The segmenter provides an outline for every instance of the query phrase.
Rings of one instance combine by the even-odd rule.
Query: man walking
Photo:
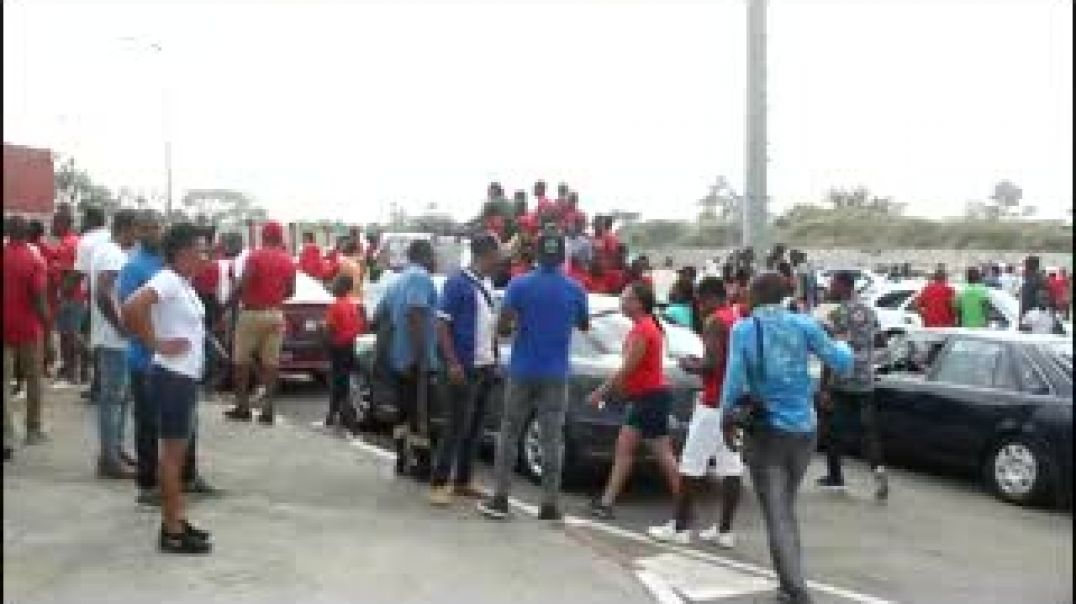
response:
[[[135,242],[135,211],[122,209],[113,217],[112,238],[95,246],[90,271],[91,315],[91,346],[94,351],[98,384],[95,401],[98,407],[100,450],[97,473],[102,478],[134,478],[136,460],[122,449],[128,411],[128,382],[126,330],[121,323],[116,287],[119,273],[128,260],[128,254]]]
[[[157,474],[158,468],[159,409],[158,399],[148,391],[148,374],[153,354],[137,336],[132,335],[128,341],[127,357],[132,398],[134,402],[135,448],[137,467],[136,481],[139,491],[136,501],[144,505],[159,505],[160,499]],[[125,301],[164,267],[164,260],[160,250],[161,222],[159,215],[154,210],[147,210],[140,213],[137,219],[138,244],[130,259],[119,273],[118,292],[120,299]],[[196,474],[196,429],[188,445],[183,472],[185,491],[193,493],[212,494],[218,492]]]
[[[825,444],[828,474],[818,481],[819,486],[829,489],[843,490],[845,485],[841,462],[844,445],[842,438],[858,413],[865,440],[863,449],[875,479],[875,497],[880,501],[887,499],[889,491],[888,479],[883,465],[878,412],[874,395],[874,366],[872,361],[877,323],[875,312],[857,297],[854,287],[855,276],[848,272],[837,272],[831,280],[831,296],[837,303],[837,307],[830,311],[826,321],[837,338],[848,343],[853,352],[854,362],[852,374],[846,378],[836,377],[827,368],[823,373],[822,408],[830,423],[827,440]]]
[[[982,275],[978,267],[971,267],[967,269],[965,286],[957,298],[956,302],[959,313],[959,326],[966,328],[986,328],[988,324],[988,313],[990,306],[988,288],[982,283]]]
[[[23,366],[26,382],[26,445],[33,445],[45,440],[42,424],[42,399],[41,395],[43,327],[47,316],[45,295],[47,280],[45,264],[27,243],[27,223],[22,217],[14,216],[7,220],[8,241],[3,250],[3,375],[4,432],[3,453],[5,461],[10,458],[14,449],[15,432],[11,414],[12,394],[5,379],[12,374],[16,359]]]
[[[589,312],[586,294],[579,284],[565,276],[561,269],[565,254],[563,237],[557,231],[547,231],[537,240],[538,268],[513,280],[506,289],[498,330],[503,333],[515,330],[501,429],[498,437],[495,467],[496,487],[492,497],[479,503],[478,510],[489,518],[504,519],[509,516],[508,501],[510,481],[524,420],[534,414],[539,422],[543,441],[543,460],[542,477],[544,496],[540,518],[554,521],[561,517],[558,507],[563,451],[563,426],[568,403],[569,349],[573,327],[585,331],[589,329]]]
[[[457,271],[446,281],[441,299],[438,326],[439,343],[447,374],[447,395],[444,400],[448,407],[448,422],[437,451],[431,479],[431,504],[442,505],[450,503],[452,494],[474,497],[477,493],[471,484],[472,465],[480,442],[483,421],[494,381],[498,357],[495,328],[496,318],[491,275],[500,262],[499,244],[494,235],[482,235],[471,241],[472,266]]]
[[[394,434],[397,455],[396,474],[404,474],[410,469],[416,478],[424,478],[429,472],[430,444],[428,430],[428,386],[431,374],[437,370],[436,331],[437,291],[430,274],[435,268],[434,249],[428,240],[416,240],[411,243],[407,251],[408,266],[400,273],[385,296],[386,311],[392,327],[389,354],[390,366],[397,384],[398,416]]]
[[[284,248],[284,232],[280,223],[269,221],[262,226],[261,247],[249,253],[242,265],[240,281],[229,298],[226,308],[234,308],[241,299],[243,308],[239,312],[234,334],[233,353],[236,406],[225,412],[226,419],[249,422],[252,418],[249,398],[251,365],[257,360],[260,368],[260,380],[265,390],[258,422],[270,426],[274,423],[273,401],[285,328],[283,303],[294,294],[296,270],[293,260]]]
[[[741,495],[744,466],[739,452],[733,451],[729,443],[730,436],[721,432],[719,400],[725,374],[729,334],[733,326],[740,316],[736,308],[730,305],[722,281],[715,277],[705,277],[699,284],[696,294],[700,313],[706,317],[702,335],[705,351],[705,358],[684,358],[680,363],[683,370],[702,377],[703,389],[701,399],[696,403],[680,460],[681,489],[674,506],[674,517],[671,522],[650,528],[648,532],[653,539],[686,545],[690,542],[693,517],[693,498],[701,490],[712,458],[721,483],[722,510],[719,524],[699,533],[700,538],[726,549],[734,547],[735,540],[732,531],[732,524]]]

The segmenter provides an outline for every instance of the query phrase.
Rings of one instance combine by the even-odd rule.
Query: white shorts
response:
[[[720,423],[721,414],[720,409],[706,406],[697,401],[691,420],[686,440],[681,454],[680,473],[685,476],[699,478],[706,475],[710,459],[715,459],[715,472],[720,477],[743,476],[744,468],[740,453],[730,450],[726,445]]]

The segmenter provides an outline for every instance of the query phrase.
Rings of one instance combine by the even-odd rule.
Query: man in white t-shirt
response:
[[[83,212],[82,226],[83,230],[76,247],[76,254],[72,271],[69,275],[68,291],[77,291],[84,283],[88,291],[92,260],[96,250],[99,245],[111,238],[111,234],[106,225],[104,212],[99,207],[89,207]],[[96,359],[92,357],[92,349],[82,350],[82,355],[90,355],[91,359],[90,365],[93,372],[89,391],[83,393],[83,397],[95,402],[99,384],[96,367]],[[81,313],[84,318],[88,310],[84,304]],[[79,326],[75,333],[84,333],[83,328]],[[79,343],[79,347],[85,344]]]
[[[137,233],[135,226],[137,214],[132,210],[120,210],[113,218],[111,238],[93,246],[93,254],[89,269],[91,320],[90,345],[96,359],[96,377],[98,381],[95,402],[98,407],[98,422],[100,445],[100,455],[97,467],[97,475],[102,478],[131,478],[135,476],[136,460],[123,450],[124,432],[128,410],[127,381],[128,377],[126,332],[122,325],[116,287],[119,273],[128,259],[128,252],[133,249]]]

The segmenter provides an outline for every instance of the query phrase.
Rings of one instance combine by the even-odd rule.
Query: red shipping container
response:
[[[3,212],[40,216],[48,216],[54,212],[55,193],[54,174],[52,153],[46,149],[40,149],[4,143],[3,150]]]

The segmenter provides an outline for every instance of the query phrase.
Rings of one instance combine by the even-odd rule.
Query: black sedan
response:
[[[575,331],[571,341],[571,376],[569,382],[569,407],[565,424],[565,450],[564,473],[568,475],[582,469],[609,463],[612,458],[614,442],[626,410],[624,403],[611,398],[601,410],[586,403],[587,396],[619,367],[622,342],[631,324],[616,310],[615,299],[591,296],[591,330],[586,333]],[[666,375],[674,394],[673,411],[671,415],[672,435],[678,445],[682,443],[701,384],[698,379],[678,369],[676,358],[685,355],[702,355],[702,344],[694,333],[681,327],[666,324]],[[357,404],[359,417],[367,426],[391,421],[395,415],[395,394],[384,367],[384,358],[378,363],[378,347],[373,337],[367,337],[358,344],[360,370],[353,397]],[[527,421],[518,444],[518,468],[526,475],[536,480],[542,476],[543,464],[539,422],[532,416]],[[499,378],[492,396],[485,424],[484,444],[491,445],[495,442],[503,411],[503,378]],[[442,402],[431,396],[431,424],[435,433],[443,423]],[[502,365],[506,365],[511,351],[506,344],[501,352]]]
[[[881,365],[876,390],[883,447],[888,459],[939,468],[959,469],[981,474],[988,488],[1004,501],[1020,504],[1051,502],[1062,506],[1072,504],[1072,339],[1065,337],[960,329],[922,329],[893,342],[889,359]]]

